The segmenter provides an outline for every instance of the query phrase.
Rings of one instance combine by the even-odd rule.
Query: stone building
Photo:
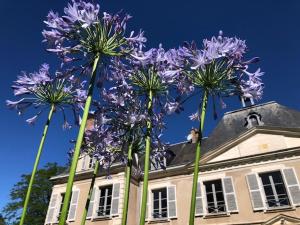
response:
[[[203,139],[198,187],[195,224],[241,225],[252,224],[266,225],[277,224],[300,224],[300,112],[290,109],[275,102],[270,102],[264,104],[248,106],[238,110],[226,113],[216,127],[208,137]],[[164,161],[166,169],[154,169],[150,170],[147,211],[147,224],[172,225],[188,225],[193,172],[193,165],[197,135],[197,131],[191,130],[190,141],[175,144],[170,147],[172,157]],[[86,225],[121,225],[125,176],[124,167],[120,164],[114,164],[111,170],[111,179],[106,179],[106,173],[100,171],[97,177],[92,198],[90,203]],[[79,162],[73,189],[73,194],[69,211],[68,224],[73,225],[79,225],[90,185],[94,161],[87,156],[82,156]],[[52,195],[45,224],[56,224],[65,190],[68,174],[62,174],[51,178],[54,184]],[[138,225],[142,185],[142,178],[136,175],[132,180],[130,192],[128,219],[128,225]]]

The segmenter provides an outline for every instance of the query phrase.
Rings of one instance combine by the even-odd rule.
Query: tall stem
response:
[[[196,196],[197,190],[197,186],[199,170],[199,164],[201,153],[201,143],[202,133],[204,125],[205,116],[207,107],[208,95],[207,91],[204,91],[203,93],[202,104],[201,115],[199,128],[199,132],[196,149],[196,153],[194,165],[194,170],[193,181],[192,192],[190,210],[189,225],[194,225],[195,216]]]
[[[81,225],[85,225],[86,219],[86,218],[88,211],[89,206],[91,197],[93,192],[94,185],[99,168],[99,162],[97,159],[93,173],[93,175],[91,183],[88,194],[88,197],[86,201],[85,207],[83,213],[82,219],[81,221]]]
[[[132,155],[133,141],[131,141],[129,146],[128,149],[128,153],[127,160],[128,160],[126,168],[125,188],[124,199],[124,205],[122,215],[122,225],[126,225],[127,223],[128,205],[129,201],[130,185],[131,176],[132,168]]]
[[[60,218],[59,223],[59,225],[65,225],[66,219],[67,219],[68,211],[69,206],[71,197],[73,184],[77,165],[80,153],[80,148],[81,148],[84,135],[88,116],[92,99],[93,91],[96,78],[97,69],[99,60],[101,55],[97,55],[94,61],[92,70],[92,74],[88,89],[88,94],[85,105],[81,123],[76,143],[70,170],[67,186],[64,200]]]
[[[144,225],[145,224],[146,208],[147,204],[148,186],[149,165],[150,155],[151,134],[152,125],[151,120],[148,120],[147,123],[146,143],[145,153],[144,172],[143,186],[142,199],[141,207],[140,220],[140,225]],[[153,93],[151,89],[148,94],[148,112],[150,116],[152,114],[153,98]]]
[[[34,180],[35,176],[38,166],[41,154],[43,149],[44,143],[48,130],[53,113],[55,109],[55,105],[51,105],[51,108],[49,112],[48,118],[46,122],[42,136],[36,157],[30,180],[24,203],[22,214],[19,225],[23,225],[25,220],[27,209],[31,193]]]

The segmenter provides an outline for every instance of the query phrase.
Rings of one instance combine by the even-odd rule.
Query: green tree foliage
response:
[[[0,225],[7,225],[3,216],[2,215],[1,213],[0,215]]]
[[[39,225],[44,224],[45,219],[49,202],[51,195],[52,188],[52,184],[49,178],[65,171],[67,168],[59,166],[55,163],[48,163],[41,169],[36,173],[35,182],[34,182],[31,196],[27,210],[27,214],[26,219],[24,225]],[[10,202],[6,205],[2,211],[4,217],[9,225],[15,225],[19,223],[20,218],[24,201],[28,187],[29,182],[31,174],[23,174],[20,181],[15,184],[10,192]],[[5,224],[5,222],[1,223],[1,217],[0,219],[0,225]]]

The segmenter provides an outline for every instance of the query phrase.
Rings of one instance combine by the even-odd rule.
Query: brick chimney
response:
[[[198,139],[199,135],[198,129],[194,128],[192,128],[189,135],[188,136],[188,140],[192,143],[196,143]]]
[[[91,113],[90,112],[87,119],[86,128],[85,130],[87,130],[85,131],[90,130],[94,128],[95,115]]]

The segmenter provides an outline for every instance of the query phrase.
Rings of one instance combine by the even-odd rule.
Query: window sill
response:
[[[264,209],[264,213],[271,213],[275,212],[288,211],[294,211],[296,210],[295,207],[291,206],[281,206],[283,207],[279,207],[269,208],[265,210]]]
[[[171,219],[167,218],[159,218],[157,219],[152,219],[148,221],[148,224],[152,224],[165,223],[169,223]]]
[[[202,217],[205,219],[215,218],[222,217],[228,217],[231,215],[229,213],[225,212],[223,213],[215,213],[207,214]]]
[[[102,216],[100,217],[96,217],[92,218],[91,222],[92,221],[101,221],[108,220],[112,220],[112,216]]]

